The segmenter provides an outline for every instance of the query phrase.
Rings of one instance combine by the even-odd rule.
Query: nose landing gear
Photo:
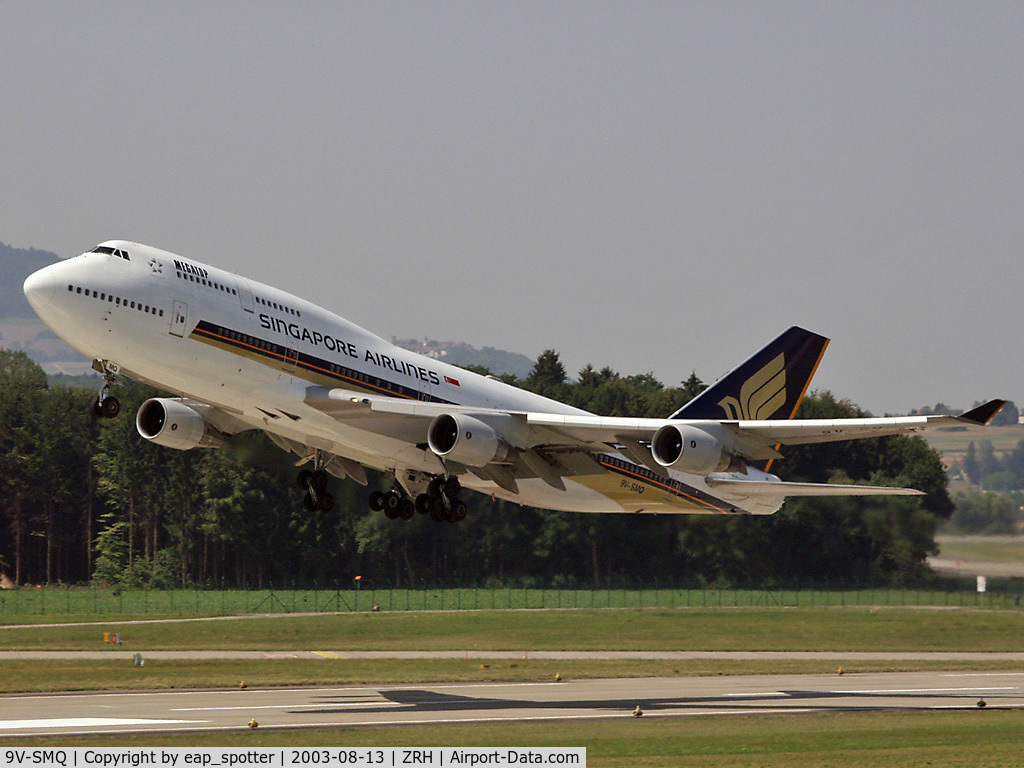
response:
[[[92,406],[93,415],[97,418],[113,418],[120,414],[121,408],[119,400],[115,397],[108,394],[110,390],[117,384],[117,374],[119,369],[116,364],[103,360],[98,360],[93,362],[93,367],[100,371],[104,377],[104,383],[98,395],[93,399]]]

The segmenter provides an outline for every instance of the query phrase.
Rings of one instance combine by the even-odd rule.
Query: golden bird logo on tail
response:
[[[781,353],[746,381],[741,388],[739,399],[729,395],[718,402],[726,414],[726,418],[732,420],[767,420],[786,403],[785,355]]]

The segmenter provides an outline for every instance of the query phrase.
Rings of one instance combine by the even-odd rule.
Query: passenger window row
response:
[[[290,307],[274,302],[265,300],[258,296],[254,296],[256,302],[274,309],[291,314],[297,317],[301,317],[301,312]]]
[[[133,301],[109,294],[100,292],[79,286],[68,284],[68,291],[107,302],[112,303],[116,306],[121,306],[157,316],[164,317],[164,310],[144,304],[140,302]]]
[[[176,274],[178,278],[187,280],[233,295],[237,295],[235,289],[229,287],[213,281],[194,275],[177,271]]]

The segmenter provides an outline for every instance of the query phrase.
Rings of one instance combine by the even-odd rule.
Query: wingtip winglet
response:
[[[961,421],[981,426],[987,425],[1003,407],[1007,402],[1006,400],[994,399],[967,412],[956,418]]]

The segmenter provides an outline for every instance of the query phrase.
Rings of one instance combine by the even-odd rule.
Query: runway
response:
[[[914,651],[580,651],[529,650],[525,651],[465,650],[415,651],[287,650],[264,651],[250,650],[144,650],[139,652],[145,660],[203,660],[226,659],[247,660],[270,659],[456,659],[479,660],[704,660],[827,660],[836,662],[871,661],[1024,662],[1024,652]],[[79,651],[25,650],[14,651],[0,650],[0,661],[11,659],[64,660],[118,660],[130,664],[135,653],[115,646],[104,650]]]
[[[317,687],[270,689],[0,695],[0,736],[244,730],[251,717],[263,728],[287,728],[472,724],[484,722],[631,718],[638,705],[646,718],[789,714],[843,711],[976,708],[980,699],[990,708],[1024,708],[1024,672],[916,672],[902,673],[633,678],[547,682],[477,683]]]

